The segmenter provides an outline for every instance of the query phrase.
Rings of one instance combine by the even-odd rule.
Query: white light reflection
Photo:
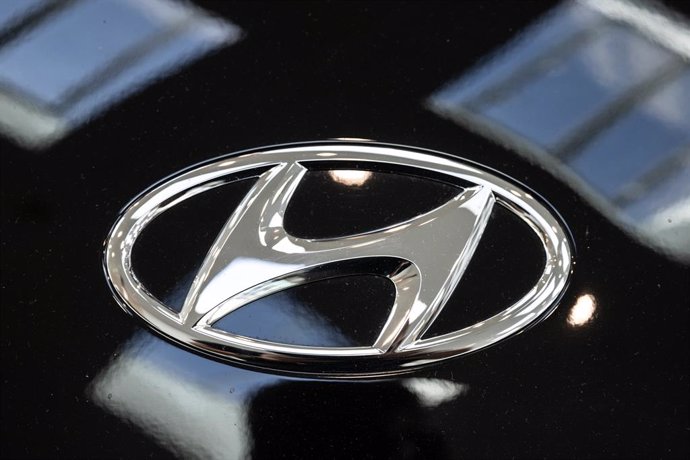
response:
[[[297,264],[286,264],[245,257],[236,257],[210,279],[205,287],[198,295],[194,309],[199,314],[204,315],[229,298],[263,282],[268,279],[276,278],[302,267]]]
[[[431,408],[436,407],[443,403],[448,402],[459,396],[465,394],[469,389],[468,385],[441,379],[423,378],[412,378],[403,380],[402,385],[416,396],[422,406]]]
[[[594,296],[586,294],[579,297],[573,307],[572,307],[567,320],[568,324],[574,327],[582,326],[588,323],[593,318],[596,308],[596,302]]]
[[[370,179],[372,175],[372,171],[352,170],[329,170],[329,176],[336,182],[340,183],[344,185],[353,186],[360,186]]]
[[[334,140],[342,141],[355,142],[371,142],[372,140],[373,139],[354,137],[337,137],[339,138],[334,138]]]

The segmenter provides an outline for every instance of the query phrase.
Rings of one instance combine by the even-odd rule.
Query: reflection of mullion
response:
[[[570,160],[578,155],[586,145],[592,141],[602,132],[608,128],[642,101],[677,77],[685,70],[687,65],[684,61],[675,58],[653,75],[630,88],[624,93],[578,127],[574,132],[559,143],[552,151],[553,155],[564,161]]]
[[[72,7],[78,0],[54,0],[46,3],[42,8],[37,8],[29,13],[14,24],[11,25],[4,30],[0,32],[0,48],[5,46],[21,35],[30,32],[50,17],[62,11],[68,7]]]
[[[44,100],[27,91],[27,90],[10,82],[0,79],[0,94],[6,95],[11,99],[17,101],[21,101],[28,106],[32,107],[42,112],[52,112],[53,108]]]
[[[105,66],[66,90],[60,100],[53,106],[56,112],[62,113],[68,110],[87,95],[92,93],[113,79],[158,48],[178,36],[194,23],[194,18],[188,17],[123,51],[116,56]]]
[[[569,57],[579,48],[585,45],[603,33],[605,26],[600,22],[593,22],[588,28],[573,34],[545,52],[521,65],[507,77],[495,84],[481,91],[465,103],[466,108],[475,111],[481,111],[481,108],[495,104],[508,97],[532,81],[555,67],[563,60]]]
[[[690,165],[690,145],[686,145],[678,149],[676,153],[663,161],[653,169],[647,172],[640,178],[626,185],[616,197],[612,200],[614,204],[622,208],[631,205],[639,199],[647,194],[658,186],[665,183],[667,179],[675,174],[680,169]]]

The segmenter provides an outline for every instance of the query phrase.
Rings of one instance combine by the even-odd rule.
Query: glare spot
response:
[[[423,378],[411,378],[403,381],[402,384],[411,392],[416,395],[421,405],[428,407],[435,407],[443,403],[448,402],[466,393],[469,389],[468,385],[441,379]]]
[[[372,171],[350,170],[332,170],[328,172],[330,176],[335,182],[350,186],[360,186],[364,184],[372,175]]]
[[[596,308],[595,298],[590,293],[579,297],[570,312],[567,320],[568,324],[575,327],[581,326],[587,323],[593,318]]]
[[[364,141],[367,142],[372,141],[371,139],[354,137],[338,137],[340,138],[335,138],[335,140],[343,141],[358,142]]]

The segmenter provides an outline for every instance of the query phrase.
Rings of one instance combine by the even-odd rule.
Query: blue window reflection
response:
[[[240,29],[231,23],[211,16],[202,10],[188,4],[169,0],[77,0],[70,2],[9,2],[0,6],[0,37],[5,36],[0,42],[0,131],[24,146],[30,148],[42,148],[58,140],[81,124],[132,93],[214,49],[234,43],[240,38]]]
[[[690,98],[690,27],[676,16],[671,16],[650,3],[611,0],[589,1],[566,2],[504,47],[493,57],[447,85],[429,98],[428,105],[431,110],[513,148],[519,153],[539,162],[577,190],[611,219],[644,241],[676,258],[690,261]]]
[[[114,57],[141,41],[151,37],[160,26],[147,17],[137,12],[127,3],[100,0],[85,2],[60,14],[37,29],[0,50],[0,65],[3,82],[20,89],[45,103],[52,104],[58,103],[72,87],[79,85],[83,78],[109,63]]]
[[[657,69],[670,61],[670,53],[623,28],[608,28],[600,36],[575,50],[569,50],[560,63],[535,76],[526,84],[502,100],[480,109],[482,114],[500,123],[521,135],[529,138],[544,147],[554,148],[595,113],[601,110],[632,87],[654,74]]]
[[[606,196],[613,199],[625,192],[626,185],[640,178],[679,153],[682,148],[690,144],[690,72],[686,72],[663,89],[646,101],[632,109],[629,113],[587,145],[570,163],[571,167],[586,179],[588,183]]]

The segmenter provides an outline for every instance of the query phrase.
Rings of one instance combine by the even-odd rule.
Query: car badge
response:
[[[405,147],[370,144],[335,143],[264,149],[216,159],[173,176],[140,195],[125,208],[112,229],[106,243],[104,265],[106,276],[119,304],[165,336],[197,351],[231,362],[273,370],[334,377],[389,375],[479,350],[520,332],[549,314],[565,290],[571,270],[572,251],[568,236],[558,218],[533,193],[494,171],[467,161],[428,151]],[[401,168],[423,177],[443,177],[466,184],[455,196],[433,210],[385,228],[339,238],[305,239],[288,234],[283,225],[286,209],[305,172],[324,163],[337,170],[337,164]],[[395,285],[395,300],[388,317],[375,342],[368,346],[331,347],[294,345],[238,335],[213,326],[224,317],[254,301],[286,289],[329,278],[357,274],[375,274],[387,277]],[[153,296],[138,280],[131,262],[132,249],[140,233],[155,217],[193,196],[241,177],[258,176],[257,181],[228,219],[205,258],[178,313]],[[540,240],[545,264],[537,281],[523,297],[499,313],[468,327],[429,338],[422,338],[452,295],[477,247],[493,209],[501,205],[527,224]],[[398,260],[397,264],[375,264],[382,258]]]

